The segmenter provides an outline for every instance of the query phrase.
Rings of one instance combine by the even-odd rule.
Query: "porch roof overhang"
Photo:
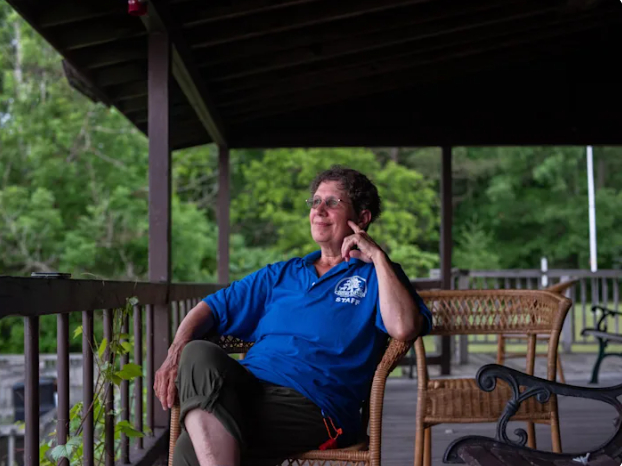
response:
[[[154,0],[149,3],[149,21],[127,15],[127,0],[38,2],[34,0],[8,0],[10,4],[64,56],[69,81],[90,97],[116,107],[139,129],[147,134],[147,23],[166,29],[172,41],[174,82],[170,92],[171,143],[174,150],[213,142],[234,147],[588,144],[622,144],[620,109],[622,105],[618,60],[622,44],[622,5],[616,0],[469,0],[249,0],[204,2],[200,0]]]

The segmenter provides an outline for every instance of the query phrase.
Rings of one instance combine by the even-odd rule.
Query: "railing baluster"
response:
[[[58,398],[57,413],[57,444],[62,445],[66,444],[69,433],[69,393],[70,389],[69,380],[69,314],[57,314],[57,394]],[[61,458],[58,462],[58,466],[69,466],[68,458]]]
[[[180,320],[184,320],[182,319],[184,318],[180,319],[180,315],[178,303],[174,300],[172,303],[171,301],[172,317],[172,335],[174,336],[176,333],[180,323]]]
[[[504,288],[506,289],[510,289],[511,287],[510,282],[510,278],[506,276],[504,279]]]
[[[107,382],[105,389],[105,466],[114,466],[114,420],[114,384],[111,382]],[[113,319],[114,313],[113,309],[106,309],[104,312],[104,336],[108,343],[105,352],[105,361],[110,364],[114,363],[113,358],[113,354],[110,347],[110,344],[113,338]]]
[[[187,314],[185,300],[181,300],[177,302],[178,307],[180,314],[180,318],[182,322],[183,320]]]
[[[24,394],[25,412],[25,439],[24,462],[25,466],[37,466],[39,463],[39,317],[24,317],[25,380],[25,390]]]
[[[93,350],[93,311],[82,311],[82,343],[83,365],[83,417],[84,421],[83,428],[83,462],[84,466],[94,466],[94,407],[92,407],[94,392],[94,373]]]
[[[187,299],[186,302],[186,315],[190,312],[192,308],[193,308],[192,303],[190,299]]]
[[[121,383],[121,416],[123,421],[130,421],[129,389],[129,381],[124,379]],[[121,459],[124,464],[130,464],[130,456],[129,439],[126,434],[121,434]],[[128,334],[129,330],[128,315],[124,314],[121,319],[123,319],[121,329],[121,334]],[[122,355],[120,363],[120,368],[129,363],[129,353],[127,353]]]
[[[613,302],[614,310],[619,311],[619,286],[618,279],[616,278],[612,278],[613,298]],[[619,333],[619,316],[617,315],[615,316],[616,322],[616,333]]]
[[[154,435],[154,391],[153,389],[155,372],[154,355],[154,316],[153,305],[147,303],[146,307],[147,333],[146,337],[147,339],[147,425],[151,432],[151,435]]]
[[[576,343],[576,323],[575,318],[578,311],[578,307],[576,304],[576,297],[577,293],[576,288],[576,284],[570,287],[570,294],[569,298],[571,299],[572,303],[571,309],[569,311],[570,316],[571,338],[571,344]],[[569,351],[572,352],[572,346]]]
[[[142,310],[139,305],[135,305],[133,310],[134,342],[134,363],[142,367],[143,362],[142,351],[143,340],[142,337]],[[142,376],[135,379],[134,390],[135,390],[134,411],[134,424],[136,429],[142,432],[143,428],[143,378]],[[138,448],[143,449],[143,440],[140,436],[137,440]]]
[[[581,294],[582,308],[582,329],[586,328],[586,318],[587,314],[586,303],[587,299],[586,294],[586,281],[583,277],[580,281]],[[582,342],[586,342],[588,337],[582,336]],[[594,326],[597,324],[594,322]]]

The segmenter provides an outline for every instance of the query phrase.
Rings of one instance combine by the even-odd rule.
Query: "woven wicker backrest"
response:
[[[229,354],[241,354],[245,353],[253,346],[253,342],[246,342],[240,339],[230,336],[220,336],[212,332],[206,339],[212,342],[217,344]]]
[[[547,334],[555,330],[560,331],[566,314],[571,304],[570,300],[558,294],[539,290],[436,290],[432,291],[421,291],[420,295],[433,314],[433,328],[431,334],[436,335],[481,334],[513,334]]]

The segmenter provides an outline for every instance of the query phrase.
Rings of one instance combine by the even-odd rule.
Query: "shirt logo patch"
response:
[[[334,292],[337,295],[336,302],[351,303],[358,305],[360,299],[366,297],[367,289],[366,280],[359,276],[353,276],[341,280],[337,285]]]

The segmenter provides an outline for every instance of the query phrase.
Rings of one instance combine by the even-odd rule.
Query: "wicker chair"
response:
[[[508,335],[502,334],[498,336],[497,360],[497,364],[504,365],[506,359],[521,357],[526,357],[527,353],[508,353],[506,350],[506,341],[509,337],[514,340],[528,340],[528,335]],[[543,289],[545,290],[562,295],[575,284],[577,283],[577,280],[568,280]],[[533,343],[534,347],[528,349],[537,357],[543,357],[548,355],[536,352],[535,345],[538,342],[548,342],[549,336],[537,336]],[[565,379],[560,357],[558,353],[557,358],[557,366],[558,378],[561,383],[565,383]],[[535,359],[527,360],[525,372],[529,375],[534,375],[534,365]]]
[[[384,354],[376,369],[373,379],[369,399],[363,408],[363,421],[369,429],[369,436],[365,441],[347,448],[327,450],[313,450],[285,460],[284,464],[301,466],[305,465],[312,466],[336,465],[375,466],[380,465],[381,449],[382,412],[386,380],[389,374],[395,367],[412,346],[412,342],[403,342],[390,339]],[[172,466],[174,448],[181,429],[179,420],[180,410],[179,404],[176,403],[171,412],[169,459],[169,466]],[[253,345],[230,337],[221,337],[216,342],[229,353],[238,353],[243,354]],[[248,458],[244,464],[249,465],[253,463],[252,458]],[[284,460],[279,460],[276,464]]]
[[[563,321],[571,304],[570,300],[558,294],[546,291],[526,290],[442,290],[438,291],[423,291],[419,293],[432,312],[434,323],[431,335],[508,334],[527,334],[531,348],[537,334],[550,334],[549,343],[547,378],[553,381],[556,373],[557,347]],[[423,341],[419,338],[415,343],[418,377],[418,399],[416,421],[415,466],[429,466],[431,462],[431,427],[443,423],[469,423],[496,422],[511,397],[510,387],[499,384],[495,390],[489,393],[480,391],[474,379],[439,379],[429,380]],[[513,419],[550,424],[553,450],[557,452],[561,451],[561,445],[556,397],[552,397],[543,405],[533,400],[524,404]],[[527,357],[534,359],[532,353]]]

